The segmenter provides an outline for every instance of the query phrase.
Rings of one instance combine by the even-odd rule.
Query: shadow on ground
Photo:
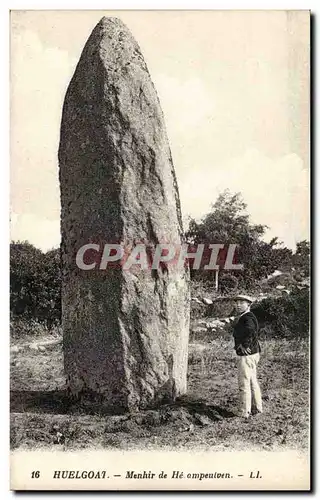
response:
[[[18,390],[14,390],[10,392],[10,411],[13,412],[50,413],[57,414],[55,413],[64,414],[69,412],[71,408],[71,403],[68,397],[67,392],[62,390],[58,391],[46,391]]]
[[[180,417],[183,415],[194,423],[202,425],[206,424],[207,420],[216,421],[225,418],[231,418],[235,414],[224,408],[216,405],[212,405],[202,400],[195,400],[185,396],[177,399],[173,402],[163,404],[147,409],[135,412],[126,413],[123,408],[115,408],[105,407],[104,402],[90,399],[82,399],[76,400],[70,397],[69,393],[65,390],[46,391],[12,390],[10,396],[10,409],[12,413],[21,413],[26,412],[31,413],[64,414],[91,414],[105,416],[123,415],[132,418],[136,415],[140,416],[145,415],[149,416],[153,415],[156,420],[166,421],[171,416],[175,414]],[[158,413],[159,418],[155,418]]]

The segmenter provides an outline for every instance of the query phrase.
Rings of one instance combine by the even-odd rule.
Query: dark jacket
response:
[[[258,321],[254,314],[250,311],[246,312],[248,313],[244,313],[234,325],[234,329],[233,334],[235,342],[235,349],[238,356],[247,355],[242,351],[241,346],[247,350],[247,354],[254,354],[261,352],[261,350],[258,339],[258,330],[259,328]]]

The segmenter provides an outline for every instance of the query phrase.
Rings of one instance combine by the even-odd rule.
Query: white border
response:
[[[293,0],[289,1],[279,0],[240,2],[227,0],[219,1],[154,0],[153,2],[147,1],[102,0],[82,1],[59,0],[44,2],[39,0],[31,2],[20,0],[8,2],[4,0],[0,7],[1,64],[2,72],[0,97],[2,101],[1,126],[2,151],[4,155],[3,164],[1,169],[0,196],[1,208],[0,212],[1,232],[1,262],[2,266],[1,281],[1,305],[0,316],[2,320],[1,337],[1,376],[2,400],[8,403],[9,369],[8,329],[9,285],[8,263],[9,259],[8,245],[9,235],[9,117],[9,85],[8,78],[9,56],[9,9],[36,10],[77,10],[110,10],[114,9],[145,10],[167,9],[172,10],[201,10],[205,9],[226,10],[257,10],[270,9],[281,10],[310,9],[315,16],[320,12],[319,2],[315,0],[304,1],[300,0]],[[0,490],[4,498],[10,498],[14,494],[8,491],[9,479],[9,455],[8,442],[9,420],[9,405],[2,408],[1,417],[1,459]],[[314,222],[313,249],[315,263],[320,261],[320,238]],[[318,81],[319,49],[318,37],[314,35],[314,45],[313,49],[316,55],[314,71],[314,85]],[[315,324],[313,333],[314,343],[313,348],[315,352],[314,361],[315,369],[320,346],[318,331]],[[318,216],[318,207],[316,201],[320,196],[318,181],[314,173],[314,180],[316,184],[314,190],[315,212],[312,217]],[[314,129],[314,150],[320,139],[319,128]],[[314,275],[314,283],[320,283],[319,266],[315,266]],[[315,425],[320,415],[319,403],[317,399],[314,418]],[[315,461],[314,479],[320,476],[319,460]],[[320,309],[320,299],[315,293],[314,312]],[[312,104],[314,111],[314,123],[316,123],[318,107],[318,101]],[[319,387],[319,369],[315,374],[314,387]],[[43,494],[29,494],[28,497],[42,498]],[[318,433],[319,429],[315,428],[316,442],[318,446]],[[65,498],[65,494],[59,493],[60,498]],[[315,155],[313,169],[316,170]],[[272,494],[274,498],[282,495]],[[314,88],[313,97],[318,89]],[[88,492],[85,497],[92,497]],[[200,496],[194,492],[193,497]],[[224,499],[230,495],[223,494]],[[172,494],[165,493],[169,498]],[[221,496],[218,492],[214,496]],[[113,496],[114,492],[107,494]],[[317,390],[314,390],[314,398]]]
[[[56,10],[61,9],[66,10],[70,9],[89,10],[124,10],[162,10],[166,9],[171,10],[201,10],[205,9],[224,10],[265,10],[263,9],[272,10],[302,10],[315,9],[316,1],[312,0],[307,3],[300,0],[293,0],[289,1],[285,0],[253,1],[241,2],[234,0],[221,0],[217,1],[203,0],[154,0],[151,2],[147,0],[129,1],[131,0],[95,0],[91,2],[83,0],[76,1],[74,0],[66,0],[48,1],[34,0],[32,3],[25,0],[12,0],[9,4],[9,8],[14,9],[23,9]]]

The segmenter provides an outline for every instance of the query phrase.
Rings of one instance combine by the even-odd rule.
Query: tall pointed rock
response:
[[[138,44],[124,24],[116,18],[103,18],[94,29],[85,46],[66,94],[63,109],[59,154],[61,201],[62,260],[63,270],[62,311],[65,370],[70,391],[73,395],[88,394],[97,395],[109,408],[128,410],[151,405],[165,398],[171,399],[186,391],[187,359],[189,328],[189,270],[169,265],[160,269],[125,269],[118,267],[99,269],[99,258],[93,270],[81,270],[76,263],[76,254],[83,245],[95,242],[102,251],[105,243],[120,243],[129,247],[146,241],[152,249],[161,241],[179,246],[183,238],[178,190],[160,104]],[[98,254],[93,251],[86,256],[91,263]]]

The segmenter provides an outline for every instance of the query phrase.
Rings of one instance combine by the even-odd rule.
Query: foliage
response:
[[[10,335],[12,339],[16,339],[28,337],[35,336],[35,337],[45,335],[47,332],[48,334],[46,326],[45,326],[34,319],[30,318],[27,319],[22,316],[19,316],[10,321]]]
[[[224,273],[219,282],[219,287],[222,294],[226,294],[230,293],[238,288],[238,280],[236,276],[226,273]]]
[[[268,242],[262,240],[268,226],[250,223],[250,217],[246,212],[247,206],[244,202],[240,193],[232,194],[227,190],[218,196],[209,213],[199,222],[191,218],[186,236],[188,244],[222,244],[226,247],[231,244],[237,244],[236,261],[244,266],[243,271],[221,271],[220,276],[220,284],[222,277],[227,273],[238,277],[239,286],[250,289],[255,287],[257,281],[267,276],[277,269],[291,269],[293,262],[293,254],[291,250],[283,246],[277,237]],[[213,280],[213,273],[201,269],[192,273],[192,278]],[[301,261],[306,262],[306,245],[302,244],[300,251],[301,256],[297,260],[297,266]]]
[[[260,323],[269,325],[274,337],[288,338],[301,337],[308,337],[310,327],[309,292],[309,288],[296,286],[293,289],[290,295],[279,297],[269,297],[263,300],[253,311],[256,315]]]
[[[22,317],[26,319],[34,319],[42,322],[46,322],[49,326],[60,320],[61,312],[61,283],[60,260],[60,254],[59,250],[52,250],[46,253],[43,253],[28,242],[12,242],[10,246],[10,308],[12,317]]]
[[[308,241],[304,240],[299,242],[298,242],[296,246],[296,251],[294,257],[294,266],[300,270],[305,276],[309,276],[310,274],[310,244]]]
[[[229,271],[221,269],[219,273],[219,287],[218,294],[229,294],[236,290],[245,290],[250,293],[269,291],[272,282],[264,279],[277,269],[285,271],[290,288],[310,274],[310,243],[305,240],[298,242],[295,253],[282,245],[276,237],[267,242],[262,240],[267,226],[259,224],[252,224],[246,211],[247,207],[239,193],[232,194],[227,190],[219,196],[209,212],[199,223],[191,218],[186,236],[189,245],[203,243],[208,250],[210,244],[237,244],[237,261],[244,265],[243,271]],[[59,248],[44,253],[27,242],[12,242],[10,246],[10,295],[11,317],[40,322],[49,327],[61,321],[61,266]],[[302,301],[300,306],[296,303],[294,291],[290,296],[280,300],[275,306],[272,299],[266,299],[264,315],[271,314],[276,330],[282,333],[289,329],[288,322],[295,323],[292,318],[295,310],[297,317],[298,330],[302,331],[307,323],[305,313],[308,309],[308,303],[303,293],[297,292]],[[191,270],[196,297],[215,296],[214,284],[215,273],[201,270]],[[203,305],[193,302],[191,313],[192,317],[201,317]],[[289,314],[288,320],[283,320],[283,314]]]
[[[218,196],[217,200],[212,206],[210,212],[198,223],[193,219],[190,220],[187,236],[188,240],[197,243],[221,243],[225,244],[234,243],[239,243],[247,241],[254,241],[265,233],[266,226],[260,225],[253,225],[249,223],[249,215],[243,213],[247,206],[243,201],[240,193],[232,194],[227,190]]]

